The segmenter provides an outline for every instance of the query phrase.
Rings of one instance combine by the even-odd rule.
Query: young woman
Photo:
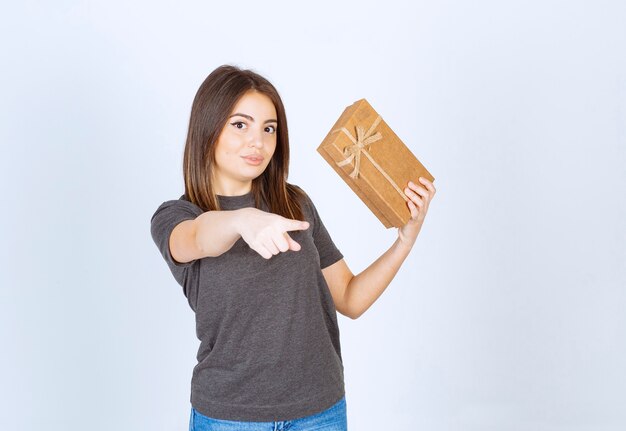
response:
[[[392,246],[364,271],[354,277],[325,228],[313,202],[301,188],[288,182],[289,148],[286,114],[280,96],[272,84],[254,72],[226,65],[214,70],[201,85],[193,101],[183,163],[185,193],[179,199],[162,202],[151,219],[152,237],[196,315],[196,331],[200,344],[191,381],[191,405],[190,430],[309,430],[347,430],[344,378],[336,311],[355,319],[365,312],[387,287],[410,251],[420,230],[436,188],[428,180],[420,178],[421,185],[410,182],[405,190],[412,219],[398,231],[398,238]]]

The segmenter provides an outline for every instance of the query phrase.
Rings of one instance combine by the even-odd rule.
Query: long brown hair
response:
[[[220,134],[237,102],[247,91],[254,90],[265,95],[273,102],[277,115],[277,140],[275,152],[263,173],[252,181],[251,189],[255,200],[255,207],[260,208],[263,201],[267,204],[270,212],[292,219],[303,220],[301,200],[305,196],[301,189],[287,182],[289,161],[289,145],[286,115],[282,101],[275,87],[265,78],[250,70],[243,70],[231,65],[223,65],[211,72],[197,91],[192,106],[183,160],[183,170],[186,198],[204,211],[221,210],[213,185],[211,172],[215,164],[215,147]]]

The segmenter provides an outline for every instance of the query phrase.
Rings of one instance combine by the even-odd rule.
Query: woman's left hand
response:
[[[398,229],[399,238],[401,243],[411,248],[413,245],[419,233],[428,210],[429,204],[436,192],[436,190],[432,182],[423,177],[419,177],[419,181],[424,185],[419,185],[409,181],[407,189],[403,190],[410,200],[407,203],[411,214],[411,218],[405,225]]]

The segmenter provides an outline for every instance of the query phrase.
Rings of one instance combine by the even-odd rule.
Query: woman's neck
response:
[[[239,196],[244,195],[250,192],[252,183],[251,181],[245,184],[243,183],[231,183],[220,181],[216,181],[214,184],[214,190],[216,195],[225,196]]]

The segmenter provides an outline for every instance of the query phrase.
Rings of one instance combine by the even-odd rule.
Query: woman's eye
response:
[[[246,125],[244,122],[238,121],[230,124],[232,125],[239,129],[243,129],[247,126]]]
[[[276,132],[276,127],[274,126],[269,126],[265,128],[265,131],[272,134]]]

